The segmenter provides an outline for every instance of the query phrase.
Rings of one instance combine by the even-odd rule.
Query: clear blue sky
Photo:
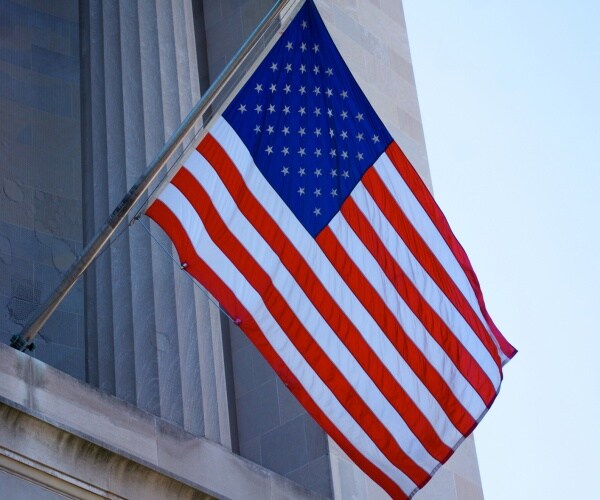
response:
[[[507,337],[521,352],[505,367],[503,388],[494,405],[475,433],[485,500],[578,499],[597,498],[600,456],[600,220],[600,1],[518,0],[403,0],[435,195],[468,253],[481,282],[490,314]]]

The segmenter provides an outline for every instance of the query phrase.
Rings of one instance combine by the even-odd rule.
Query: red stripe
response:
[[[439,232],[463,269],[475,293],[483,315],[496,338],[504,354],[510,359],[516,354],[516,350],[504,337],[493,322],[487,311],[479,283],[475,273],[464,250],[454,235],[445,217],[420,177],[396,143],[392,142],[386,151],[388,156]]]
[[[467,300],[409,220],[381,179],[373,167],[363,177],[363,183],[390,224],[428,274],[451,302],[480,340],[494,360],[497,366],[501,369],[501,361],[496,347],[485,327]]]
[[[223,308],[233,318],[242,319],[241,328],[266,359],[289,389],[309,413],[329,435],[333,438],[349,457],[393,498],[404,499],[408,498],[407,494],[402,491],[395,482],[391,479],[354,447],[314,401],[291,371],[268,342],[252,316],[232,292],[204,261],[196,254],[187,234],[180,222],[161,201],[158,200],[145,212],[162,227],[174,243],[182,263],[187,263],[186,271],[190,273],[195,279],[209,289]]]
[[[328,386],[340,402],[368,434],[387,457],[410,477],[417,485],[428,480],[428,474],[409,457],[396,442],[392,434],[383,426],[374,413],[362,400],[359,395],[306,329],[274,285],[270,277],[240,242],[236,239],[213,206],[209,195],[186,168],[182,167],[174,178],[172,182],[188,199],[202,220],[206,230],[213,241],[225,254],[262,298],[265,305],[290,340],[319,376]],[[264,212],[263,217],[269,217]]]
[[[341,212],[346,220],[378,263],[388,278],[409,307],[418,318],[433,338],[442,348],[458,369],[474,388],[489,407],[496,394],[494,386],[470,353],[458,340],[453,333],[421,295],[381,241],[352,198],[348,198],[342,206]]]
[[[403,358],[437,401],[457,430],[466,436],[473,430],[477,422],[461,404],[442,377],[403,329],[392,312],[356,265],[348,255],[330,228],[326,226],[316,239],[327,256],[338,272],[380,327]]]
[[[221,177],[241,211],[275,252],[320,313],[393,407],[397,410],[413,433],[420,441],[431,456],[439,461],[443,461],[451,454],[451,450],[439,437],[429,422],[405,391],[373,351],[353,324],[347,317],[294,246],[256,199],[247,191],[244,181],[226,153],[210,134],[197,149],[212,165]]]

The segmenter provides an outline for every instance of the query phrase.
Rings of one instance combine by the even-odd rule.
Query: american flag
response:
[[[422,487],[476,425],[496,398],[502,378],[502,367],[516,352],[494,325],[487,313],[475,274],[433,198],[366,99],[339,54],[311,0],[305,4],[251,76],[147,213],[168,233],[187,272],[206,287],[253,342],[304,407],[357,464],[394,498],[408,498]]]

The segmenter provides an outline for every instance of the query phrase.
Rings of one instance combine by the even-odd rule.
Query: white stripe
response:
[[[492,337],[493,336],[482,313],[475,293],[463,269],[432,221],[393,164],[388,156],[384,153],[373,166],[386,186],[390,191],[411,223],[441,264],[472,307]]]
[[[354,190],[351,196],[384,245],[396,262],[403,270],[425,300],[451,330],[459,341],[470,353],[486,374],[497,390],[502,380],[498,367],[488,350],[455,307],[425,271],[381,211],[361,182]]]
[[[195,251],[231,290],[235,291],[237,298],[251,314],[269,343],[296,377],[310,396],[335,426],[361,454],[399,485],[402,490],[410,494],[417,486],[390,462],[342,406],[293,345],[268,311],[261,298],[235,266],[220,250],[210,238],[197,214],[187,199],[170,183],[161,194],[159,198],[173,213],[187,231]]]
[[[410,387],[425,390],[425,394],[421,397],[419,389],[413,400],[426,415],[429,400],[433,397],[423,386],[412,370],[399,371],[399,367],[407,366],[395,348],[345,282],[339,275],[312,237],[304,228],[290,210],[281,200],[261,174],[252,176],[246,173],[258,172],[246,147],[224,119],[220,119],[210,132],[225,150],[244,178],[249,189],[290,240],[319,278],[332,297],[359,331],[365,340],[399,382],[406,389]],[[445,414],[438,419],[432,419],[432,424],[444,442],[453,447],[459,434],[449,421],[444,422]]]
[[[411,339],[449,386],[453,393],[476,421],[486,409],[486,405],[478,394],[460,372],[437,342],[432,341],[430,335],[416,316],[397,292],[395,287],[381,270],[380,266],[348,224],[340,212],[329,222],[329,226],[348,255],[372,286],[403,328],[407,336]],[[407,389],[413,400],[424,394],[420,388],[411,384]],[[412,392],[417,392],[416,396],[412,397]],[[430,403],[433,410],[435,405]],[[433,420],[428,415],[428,420]],[[424,404],[418,404],[422,408]]]
[[[386,398],[325,320],[280,260],[278,256],[250,223],[237,208],[235,202],[210,164],[198,152],[193,152],[185,163],[186,168],[204,188],[207,193],[219,193],[212,200],[214,206],[223,220],[227,222],[227,227],[244,246],[271,279],[273,284],[311,336],[324,351],[327,356],[357,392],[359,396],[395,438],[400,446],[420,467],[430,472],[439,464],[426,450],[395,409]],[[451,448],[462,436],[452,427],[451,441],[445,443]],[[453,425],[449,422],[441,428],[448,431],[447,425]]]

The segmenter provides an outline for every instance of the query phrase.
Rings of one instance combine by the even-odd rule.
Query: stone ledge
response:
[[[64,441],[70,435],[103,448],[115,455],[136,463],[201,492],[220,498],[322,498],[275,473],[234,454],[222,446],[204,438],[195,436],[174,425],[107,394],[8,346],[0,345],[0,402],[49,425],[39,426],[40,439],[46,439],[52,427],[66,434],[58,442]],[[68,457],[60,456],[74,452],[56,447],[56,464],[60,464]],[[12,439],[13,451],[35,459],[19,449],[21,441]],[[34,419],[19,419],[33,426]],[[41,443],[40,449],[49,450]]]

